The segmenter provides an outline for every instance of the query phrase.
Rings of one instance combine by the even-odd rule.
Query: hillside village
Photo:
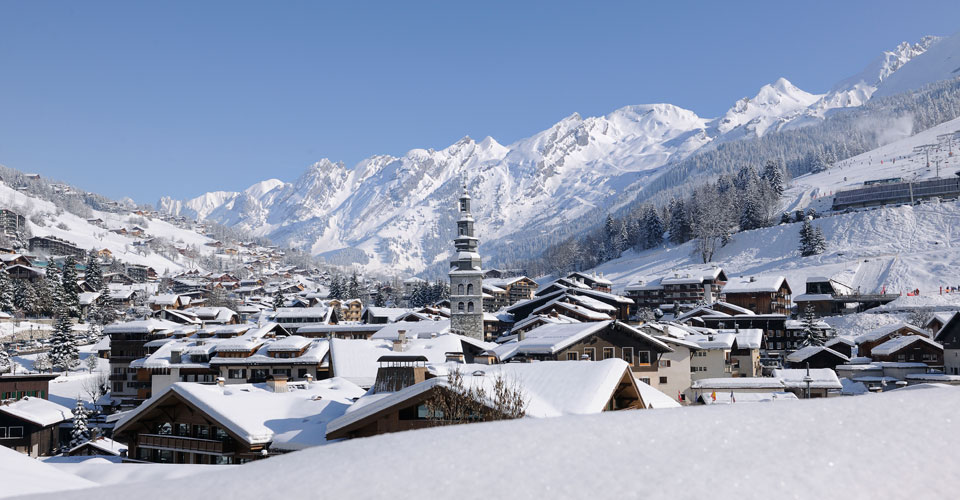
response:
[[[330,251],[345,243],[317,229],[301,249],[285,225],[217,224],[237,198],[294,188],[274,179],[243,193],[220,192],[184,203],[166,197],[159,208],[112,200],[36,174],[0,167],[0,470],[24,472],[0,498],[29,494],[160,498],[176,488],[196,496],[344,496],[438,496],[465,487],[468,498],[495,497],[591,494],[578,478],[557,477],[572,470],[564,449],[580,452],[622,496],[637,496],[636,481],[673,481],[684,495],[709,496],[716,482],[741,493],[794,493],[771,468],[785,468],[793,479],[813,469],[831,481],[810,480],[809,491],[863,496],[849,471],[870,470],[878,484],[897,480],[891,466],[909,464],[919,477],[949,475],[947,455],[960,381],[960,169],[960,118],[953,116],[924,130],[896,135],[875,149],[852,147],[843,158],[827,150],[786,161],[777,155],[720,169],[705,181],[654,196],[618,199],[598,222],[562,232],[535,257],[509,247],[530,242],[495,233],[498,259],[489,259],[483,230],[499,199],[463,171],[443,165],[435,186],[445,200],[395,226],[362,218],[342,224],[341,233],[364,232],[362,253],[375,246],[370,233],[401,246],[411,234],[433,234],[416,243],[431,250],[389,249],[404,258],[366,266]],[[833,118],[825,102],[842,94],[808,95],[782,79],[709,126],[701,118],[686,132],[718,129],[728,136],[687,135],[669,156],[704,146],[707,153],[727,154],[723,144]],[[430,154],[508,156],[492,139]],[[463,485],[467,454],[491,468],[489,479]],[[719,473],[700,470],[700,455],[730,456]],[[937,40],[925,38],[921,44],[898,47],[898,57],[922,55]],[[761,96],[777,102],[779,116],[755,109]],[[922,91],[960,92],[956,79]],[[924,445],[911,444],[910,426],[922,431]],[[510,193],[512,204],[528,208],[522,193]],[[357,485],[357,471],[380,480]],[[561,216],[549,224],[576,225]],[[532,483],[506,481],[536,475]]]

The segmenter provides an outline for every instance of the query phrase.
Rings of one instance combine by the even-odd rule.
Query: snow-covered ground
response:
[[[782,206],[784,211],[790,211],[810,206],[821,212],[828,210],[832,203],[832,195],[838,191],[863,187],[863,181],[880,179],[899,178],[906,180],[917,180],[935,178],[937,173],[936,164],[940,163],[940,177],[955,177],[954,172],[960,171],[960,140],[955,139],[942,148],[929,151],[930,166],[927,168],[927,154],[913,152],[916,146],[939,143],[936,136],[960,131],[960,118],[946,122],[911,136],[913,124],[908,117],[900,121],[876,125],[884,127],[889,143],[876,149],[839,162],[832,168],[822,172],[808,174],[795,178],[784,194]]]
[[[841,276],[843,281],[864,293],[900,293],[920,289],[922,296],[938,295],[942,286],[960,286],[960,230],[960,202],[945,202],[892,207],[821,218],[814,221],[814,225],[821,228],[827,241],[827,250],[822,256],[802,257],[798,254],[800,223],[785,224],[736,234],[730,243],[716,252],[713,263],[723,268],[729,277],[773,274],[785,276],[795,295],[803,293],[807,276]],[[693,243],[639,252],[628,251],[622,257],[599,266],[595,270],[614,282],[614,287],[621,290],[628,284],[641,279],[650,280],[704,266],[698,256],[693,256]]]
[[[463,498],[751,498],[763,497],[868,499],[885,498],[952,498],[960,484],[952,457],[960,445],[960,436],[950,429],[960,410],[960,387],[918,386],[876,395],[793,402],[719,405],[674,409],[613,412],[599,415],[520,420],[410,431],[331,444],[215,472],[187,475],[176,480],[175,487],[164,477],[70,492],[71,499],[128,499],[133,493],[139,500],[164,499],[181,493],[193,498],[272,498],[281,493],[286,498]],[[62,493],[50,493],[36,498],[62,498]],[[15,473],[22,464],[10,464],[9,472]],[[101,464],[121,470],[127,466]],[[95,473],[81,474],[96,480]]]
[[[113,233],[109,229],[131,228],[137,224],[129,220],[132,216],[94,210],[92,218],[104,220],[104,227],[90,223],[86,219],[67,212],[57,213],[57,207],[51,202],[29,196],[0,181],[0,205],[13,210],[27,218],[27,224],[33,236],[54,236],[68,241],[85,250],[95,250],[108,249],[116,259],[128,264],[138,264],[152,267],[159,273],[179,271],[188,267],[189,263],[179,256],[175,261],[142,247],[133,246],[137,238]],[[203,245],[212,240],[192,230],[184,229],[158,219],[148,219],[144,232],[147,237],[157,237],[191,246],[202,252],[213,253],[215,249]],[[30,215],[45,214],[43,226],[31,222]]]
[[[109,375],[110,369],[109,360],[97,358],[97,353],[93,350],[94,344],[79,347],[80,355],[80,364],[67,373],[61,374],[49,383],[49,400],[69,408],[74,408],[77,399],[82,399],[88,408],[93,408],[93,402],[89,393],[92,385],[97,383],[101,374]],[[34,363],[40,354],[30,354],[10,357],[17,366],[16,373],[22,373],[34,370]],[[90,356],[97,360],[97,365],[92,372],[86,367],[87,360]]]

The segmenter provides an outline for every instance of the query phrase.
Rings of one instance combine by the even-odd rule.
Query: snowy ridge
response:
[[[671,164],[717,142],[761,136],[770,131],[813,124],[834,108],[860,105],[870,98],[880,83],[892,77],[913,58],[940,44],[934,36],[915,44],[903,43],[824,95],[806,93],[783,78],[762,87],[754,97],[741,99],[721,117],[707,120],[688,110],[668,104],[627,106],[604,116],[583,118],[576,112],[544,131],[506,146],[489,137],[477,142],[467,137],[442,150],[414,149],[399,157],[384,155],[368,158],[351,167],[324,159],[311,166],[296,181],[285,183],[274,179],[256,184],[242,192],[212,192],[184,202],[165,198],[158,203],[161,211],[243,228],[256,235],[331,258],[343,258],[371,270],[418,273],[432,267],[439,271],[450,254],[453,222],[450,216],[462,177],[473,195],[481,250],[486,259],[497,256],[496,250],[509,243],[522,243],[559,234],[582,217],[625,204]]]

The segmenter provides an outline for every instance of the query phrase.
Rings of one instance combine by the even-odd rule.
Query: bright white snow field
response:
[[[615,412],[603,414],[464,425],[398,433],[331,444],[220,471],[186,476],[176,480],[112,485],[70,492],[70,498],[110,499],[229,498],[455,498],[462,499],[541,498],[841,498],[845,500],[888,498],[954,498],[960,481],[953,458],[960,447],[960,434],[953,432],[960,417],[960,387],[916,386],[883,394],[834,399]],[[39,497],[63,499],[60,492]]]

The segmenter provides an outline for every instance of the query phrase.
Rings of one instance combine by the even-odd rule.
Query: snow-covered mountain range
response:
[[[635,192],[669,167],[669,161],[681,159],[710,144],[766,134],[770,131],[813,124],[834,109],[861,105],[877,92],[912,88],[948,77],[943,69],[952,54],[960,57],[960,35],[943,40],[929,36],[915,44],[903,43],[824,94],[806,93],[783,78],[762,87],[754,97],[739,100],[721,117],[709,119],[668,103],[624,107],[605,116],[584,118],[574,113],[548,129],[509,145],[502,145],[489,136],[479,142],[467,137],[442,150],[413,149],[400,157],[385,155],[370,157],[351,167],[325,159],[317,162],[292,183],[270,178],[241,192],[211,192],[187,201],[162,198],[158,210],[239,227],[261,236],[330,257],[337,255],[371,270],[417,273],[447,260],[452,251],[454,201],[464,181],[473,196],[481,247],[485,258],[496,255],[498,249],[553,235],[596,208],[605,209],[624,201],[624,192]]]

